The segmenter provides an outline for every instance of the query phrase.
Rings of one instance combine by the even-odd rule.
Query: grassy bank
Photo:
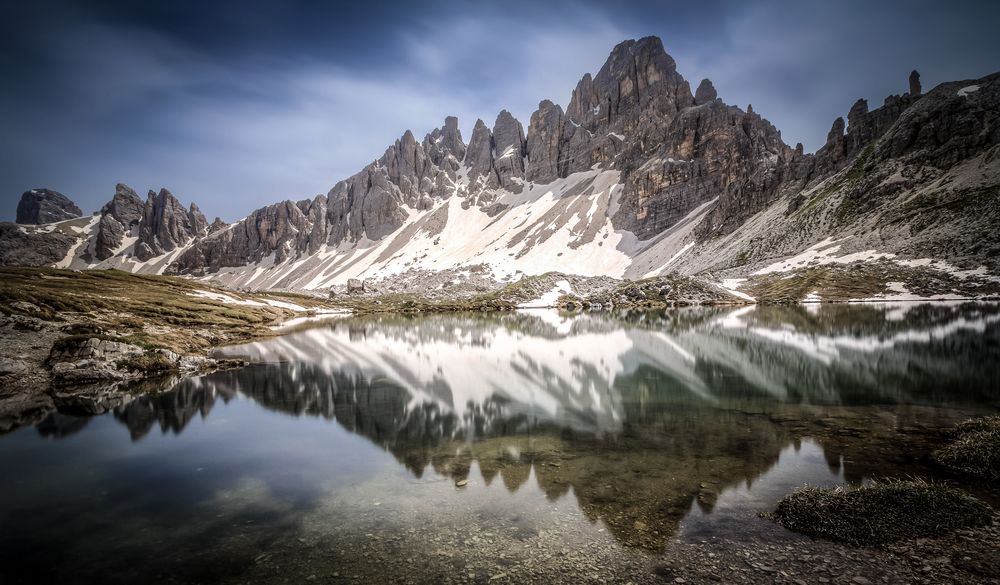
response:
[[[45,268],[1,268],[0,273],[0,314],[21,316],[54,323],[66,334],[82,334],[111,335],[139,345],[164,348],[179,353],[200,353],[210,347],[224,343],[232,343],[272,334],[268,325],[297,314],[292,310],[267,303],[273,301],[292,303],[306,309],[320,309],[328,307],[322,300],[302,295],[245,294],[217,288],[184,278],[132,274],[114,270],[74,271]]]

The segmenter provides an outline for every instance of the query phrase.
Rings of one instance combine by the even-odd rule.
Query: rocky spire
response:
[[[527,143],[528,164],[524,178],[529,182],[548,183],[558,179],[558,162],[563,120],[563,111],[561,107],[548,100],[544,100],[539,103],[538,109],[532,114],[529,124]]]
[[[665,51],[661,41],[656,37],[646,37],[641,39],[624,41],[614,48],[605,64],[593,79],[587,74],[578,84],[565,113],[569,118],[593,132],[605,127],[628,134],[638,125],[640,111],[651,110],[670,118],[680,110],[693,104],[694,100],[689,85],[677,71],[675,61]]]
[[[701,105],[714,100],[718,97],[717,92],[710,80],[706,78],[701,81],[695,93],[694,99],[695,105]]]
[[[492,136],[490,130],[481,119],[477,119],[465,154],[464,161],[469,170],[468,175],[471,184],[475,184],[476,180],[481,177],[488,181],[493,169],[493,151]]]
[[[920,80],[920,75],[917,70],[913,70],[910,74],[908,79],[909,83],[909,95],[912,97],[917,97],[921,95],[922,91]]]
[[[168,190],[162,188],[159,193],[149,191],[138,230],[138,240],[135,247],[135,256],[141,261],[169,252],[184,244],[192,237],[202,235],[207,231],[207,221],[195,205],[186,210]]]
[[[862,117],[869,112],[867,100],[859,98],[852,106],[848,113],[848,131],[855,131]]]
[[[445,124],[442,130],[442,146],[455,156],[457,160],[462,160],[465,154],[466,146],[462,139],[458,123],[458,118],[453,116],[448,116],[445,120]]]
[[[121,246],[126,235],[132,234],[138,227],[143,215],[144,206],[142,201],[133,189],[123,183],[118,183],[112,200],[105,204],[101,211],[101,217],[95,242],[94,254],[98,260],[104,260],[114,255]]]
[[[833,123],[827,137],[827,144],[834,143],[842,140],[845,129],[845,122],[843,117],[838,117]]]
[[[497,117],[492,131],[494,155],[493,166],[499,187],[515,192],[521,192],[521,184],[514,179],[524,179],[525,136],[521,123],[511,114],[506,110],[502,110]]]
[[[443,168],[456,167],[450,170],[457,170],[457,163],[464,159],[466,151],[466,146],[462,139],[461,133],[458,126],[458,119],[453,116],[447,116],[443,127],[435,129],[426,136],[423,143],[429,157],[434,164]],[[449,156],[453,157],[455,164],[451,165],[447,163]]]
[[[190,222],[192,236],[198,236],[206,234],[209,226],[207,219],[196,204],[192,202],[189,207],[188,214]]]

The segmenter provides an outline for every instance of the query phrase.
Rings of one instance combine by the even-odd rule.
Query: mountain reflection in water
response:
[[[347,318],[266,341],[221,349],[220,355],[250,359],[254,366],[162,383],[161,392],[99,401],[90,414],[106,409],[141,444],[158,427],[163,434],[185,435],[194,419],[210,420],[226,410],[222,405],[247,402],[274,413],[330,422],[388,453],[414,482],[442,478],[504,488],[512,497],[526,485],[536,485],[549,503],[573,501],[584,518],[605,527],[619,544],[642,549],[661,549],[687,521],[696,531],[725,497],[767,509],[780,494],[752,487],[761,483],[783,491],[805,482],[822,485],[890,475],[935,473],[918,466],[928,441],[943,428],[975,413],[994,412],[1000,401],[998,370],[980,365],[1000,363],[1000,310],[996,305],[967,303],[722,309],[692,309],[660,313],[558,315],[548,312],[478,315],[382,316]],[[43,437],[73,440],[88,434],[88,419],[78,403],[35,426]],[[319,464],[305,475],[300,515],[320,508],[313,484],[335,473]],[[204,458],[228,459],[227,449],[253,449],[244,443],[214,443],[192,436]],[[334,436],[328,448],[338,474],[350,473],[351,463],[339,461],[353,448]],[[782,467],[778,461],[821,453],[821,466]],[[252,430],[262,443],[278,442],[266,420]],[[283,465],[271,456],[257,455],[250,468]],[[495,489],[478,504],[500,507]],[[241,425],[241,418],[220,414],[231,425]],[[213,482],[236,481],[220,473]],[[457,505],[459,495],[440,495]]]

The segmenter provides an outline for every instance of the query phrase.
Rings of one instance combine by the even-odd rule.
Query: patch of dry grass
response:
[[[0,268],[0,312],[17,313],[52,321],[65,322],[70,329],[83,327],[103,331],[112,331],[128,337],[129,342],[186,353],[205,349],[219,343],[235,342],[272,334],[268,325],[293,313],[280,308],[231,304],[192,295],[199,290],[218,292],[240,299],[260,299],[255,296],[219,289],[178,277],[137,275],[115,270],[72,271],[47,268]],[[295,301],[307,307],[325,306],[314,298],[296,296]],[[35,309],[21,303],[31,303]]]
[[[888,282],[903,282],[908,291],[916,295],[929,296],[944,294],[971,297],[1000,294],[1000,284],[977,281],[973,279],[962,280],[941,271],[924,268],[903,266],[891,261],[878,260],[843,265],[826,265],[804,268],[790,272],[774,273],[753,277],[739,289],[754,297],[761,303],[797,303],[813,292],[817,292],[823,301],[845,302],[854,299],[864,299],[880,294],[896,294],[887,287]]]

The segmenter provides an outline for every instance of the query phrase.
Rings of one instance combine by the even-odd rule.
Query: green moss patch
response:
[[[1000,481],[1000,416],[991,416],[966,421],[956,427],[953,440],[943,448],[934,453],[934,457],[938,462],[953,472],[976,477],[995,482]]]
[[[989,525],[992,518],[992,510],[987,504],[953,487],[919,480],[888,480],[855,488],[845,489],[804,488],[787,496],[780,501],[773,515],[777,522],[788,529],[805,534],[859,546],[872,546],[903,540],[941,536],[958,529]]]

